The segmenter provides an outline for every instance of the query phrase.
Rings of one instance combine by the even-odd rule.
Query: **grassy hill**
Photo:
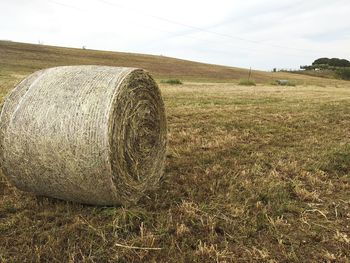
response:
[[[135,67],[143,68],[147,70],[157,79],[179,78],[185,81],[220,82],[236,82],[242,78],[247,78],[250,70],[239,68],[208,64],[161,56],[116,52],[78,49],[32,44],[21,43],[6,41],[0,41],[0,74],[3,79],[13,79],[13,75],[20,77],[40,69],[50,67],[65,65],[91,64],[100,65]],[[301,84],[317,84],[322,83],[335,84],[336,80],[328,80],[302,75],[279,72],[276,73],[253,70],[252,77],[257,83],[268,83],[276,79],[288,79]]]

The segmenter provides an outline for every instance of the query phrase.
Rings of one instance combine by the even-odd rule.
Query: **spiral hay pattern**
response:
[[[4,103],[0,118],[1,167],[6,177],[21,190],[33,192],[37,194],[77,202],[100,205],[132,204],[138,200],[146,190],[154,188],[162,175],[166,148],[166,120],[164,106],[159,89],[153,79],[142,69],[95,66],[66,66],[47,69],[33,73],[25,79],[9,94]]]

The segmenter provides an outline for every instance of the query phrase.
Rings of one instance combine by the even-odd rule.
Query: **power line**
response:
[[[258,41],[237,37],[226,34],[216,32],[209,30],[186,24],[171,20],[166,18],[145,13],[138,10],[139,13],[144,16],[150,17],[173,24],[203,32],[214,34],[219,36],[233,39],[237,39],[241,41],[249,42],[258,45],[262,45],[281,48],[285,51],[286,47],[282,46],[265,43]],[[58,5],[82,11],[88,12],[89,10],[79,8],[73,5],[65,4],[52,0],[47,1],[57,5]],[[131,9],[131,8],[112,2],[105,0],[95,0],[95,1],[125,9]],[[251,51],[260,53],[261,51],[254,48],[248,47],[238,47],[235,45],[239,50]],[[204,40],[188,35],[184,34],[180,35],[174,37],[181,37],[181,36],[201,41]],[[150,29],[170,34],[172,38],[175,33],[167,31],[153,28],[152,28]],[[289,49],[299,51],[303,51],[311,52],[309,51],[317,52],[314,50],[301,49],[291,48],[287,48]],[[300,57],[304,58],[304,56],[294,55],[296,54],[282,53],[286,56]],[[232,53],[222,50],[218,50],[215,52],[225,53],[232,56]],[[141,27],[149,28],[142,24]],[[275,50],[274,52],[279,52]],[[267,51],[262,51],[265,53]]]
[[[252,44],[268,46],[277,48],[295,50],[295,51],[312,52],[325,52],[327,51],[296,48],[282,45],[278,45],[266,43],[259,41],[240,37],[227,34],[214,31],[179,22],[162,17],[140,11],[141,10],[133,7],[133,11],[136,9],[140,14],[173,24],[192,29],[199,31],[205,32],[211,34],[217,35],[223,37],[229,38],[246,42],[252,43]],[[107,4],[113,6],[120,7],[126,9],[132,9],[123,5],[114,3],[115,2],[110,2],[106,0],[94,0],[96,1]]]

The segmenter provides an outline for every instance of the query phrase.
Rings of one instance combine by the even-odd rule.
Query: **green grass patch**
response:
[[[238,84],[240,85],[247,86],[256,86],[256,84],[254,80],[250,79],[240,79]]]
[[[167,80],[161,80],[161,84],[162,83],[173,85],[179,85],[183,84],[181,80],[177,79],[169,79]]]
[[[347,144],[347,145],[339,149],[339,148],[331,152],[327,155],[326,156],[326,160],[322,166],[321,164],[321,169],[329,173],[334,173],[343,175],[346,174],[350,173],[350,144]]]

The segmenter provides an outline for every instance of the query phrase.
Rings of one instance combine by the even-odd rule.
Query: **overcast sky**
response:
[[[301,65],[309,64],[318,57],[337,57],[350,59],[350,0],[217,0],[213,1],[181,0],[170,1],[152,0],[130,0],[126,1],[112,0],[0,0],[0,39],[34,43],[41,42],[45,44],[52,45],[108,50],[162,55],[216,64],[267,70],[274,68],[297,68]]]

